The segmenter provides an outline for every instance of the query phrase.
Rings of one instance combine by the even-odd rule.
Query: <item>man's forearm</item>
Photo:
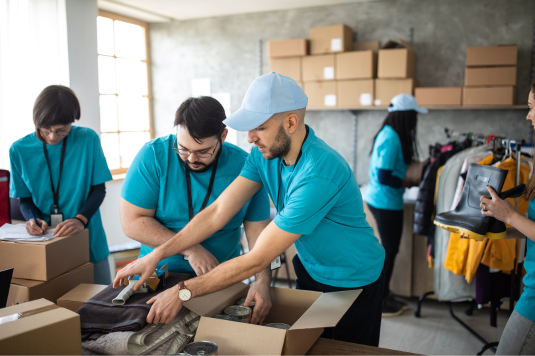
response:
[[[255,282],[257,283],[261,283],[265,284],[269,286],[271,284],[272,276],[272,272],[270,266],[268,265],[267,267],[263,269],[259,272],[255,274]]]

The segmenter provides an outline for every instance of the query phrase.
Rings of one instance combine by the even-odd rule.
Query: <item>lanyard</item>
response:
[[[276,203],[277,213],[279,213],[283,208],[284,210],[284,198],[283,201],[282,207],[279,211],[278,205],[279,207],[279,202],[280,188],[282,184],[282,165],[283,160],[281,157],[280,161],[278,179],[277,201]],[[292,175],[302,155],[302,148],[304,144],[305,143],[309,133],[308,129],[307,128],[305,137],[302,144],[298,155],[296,161],[292,170]]]
[[[217,155],[215,164],[214,164],[207,191],[207,193],[199,211],[200,212],[205,208],[208,202],[213,186],[214,182],[220,154],[222,150],[222,146]],[[191,189],[191,184],[190,169],[188,165],[184,162],[186,173],[187,190],[188,196],[189,222],[194,218],[193,207]]]
[[[46,143],[43,142],[43,148],[45,157],[49,171],[51,187],[52,189],[54,204],[54,212],[58,214],[59,204],[59,194],[60,184],[63,167],[64,160],[65,156],[67,141],[68,136],[64,136],[66,137],[63,139],[61,156],[60,161],[60,170],[58,180],[57,189],[55,189],[53,182],[52,174],[50,165],[49,158],[46,146]]]

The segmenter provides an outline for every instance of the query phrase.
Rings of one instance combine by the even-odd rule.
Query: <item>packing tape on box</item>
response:
[[[1,317],[0,318],[0,325],[2,325],[28,317],[42,313],[60,308],[60,307],[54,304],[52,305],[51,305],[39,308],[24,312],[12,314],[7,316]]]

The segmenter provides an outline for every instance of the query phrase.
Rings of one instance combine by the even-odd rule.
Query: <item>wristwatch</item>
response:
[[[180,281],[178,284],[178,295],[181,301],[185,302],[191,299],[192,294],[190,290],[185,287],[184,281]]]

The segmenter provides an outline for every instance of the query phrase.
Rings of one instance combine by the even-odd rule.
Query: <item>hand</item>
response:
[[[172,320],[178,313],[182,306],[182,300],[178,296],[178,286],[175,286],[164,291],[155,296],[148,301],[147,304],[152,304],[152,306],[146,320],[149,324],[154,323],[152,324],[164,323],[169,324]]]
[[[75,234],[80,232],[84,230],[85,228],[82,222],[76,219],[68,219],[57,225],[53,233],[54,236],[67,236]]]
[[[37,219],[37,220],[41,226],[41,228],[36,224],[34,219],[30,219],[30,220],[26,222],[26,227],[28,234],[36,236],[43,235],[43,231],[45,234],[48,227],[48,224],[44,221],[40,219]]]
[[[481,212],[483,215],[493,217],[503,222],[507,223],[514,214],[516,214],[516,210],[510,202],[506,200],[500,199],[496,192],[494,191],[492,187],[487,186],[487,188],[492,197],[484,196],[480,198],[481,202],[480,207],[482,208]]]
[[[140,279],[136,283],[133,290],[137,291],[143,284],[152,274],[155,270],[160,259],[154,249],[152,252],[147,255],[132,262],[119,271],[116,276],[113,283],[113,288],[123,285],[123,279],[127,277],[130,279],[135,275],[139,275]]]
[[[255,300],[255,306],[253,310],[253,314],[250,321],[251,324],[256,324],[261,325],[265,318],[267,316],[272,305],[270,297],[269,288],[268,284],[258,282],[250,287],[244,306],[250,306],[251,302]]]
[[[186,255],[191,266],[195,272],[198,277],[209,272],[214,268],[219,265],[219,263],[212,253],[211,253],[201,245],[197,244],[184,252],[185,257]]]

